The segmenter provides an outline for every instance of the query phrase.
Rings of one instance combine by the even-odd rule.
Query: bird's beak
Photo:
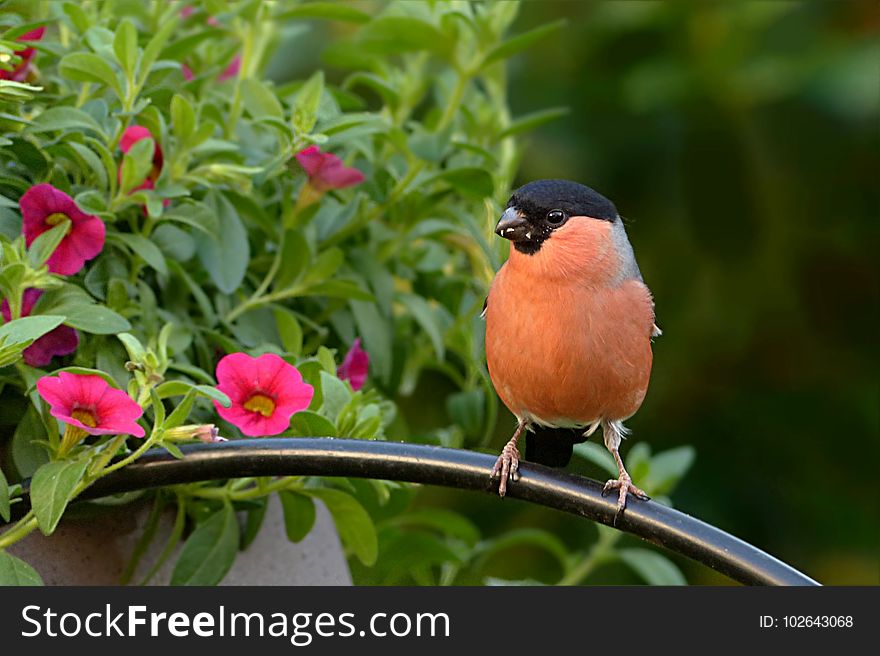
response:
[[[508,239],[514,242],[527,240],[531,238],[531,228],[528,222],[521,212],[516,207],[510,207],[505,210],[495,228],[495,233],[501,237]]]

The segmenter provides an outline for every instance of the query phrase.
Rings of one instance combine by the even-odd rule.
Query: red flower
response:
[[[243,353],[233,353],[222,358],[217,367],[218,389],[228,395],[231,401],[230,407],[225,408],[215,401],[215,406],[219,415],[239,428],[245,435],[252,436],[276,435],[287,429],[293,414],[308,407],[314,395],[314,387],[304,382],[298,370],[275,354],[265,354],[255,358]]]
[[[218,77],[218,81],[223,81],[234,77],[238,75],[241,65],[241,55],[236,55],[224,70]]]
[[[347,353],[341,365],[337,371],[337,375],[340,379],[349,381],[353,390],[360,390],[363,386],[367,377],[369,365],[369,356],[361,347],[361,339],[357,338]]]
[[[138,437],[144,437],[145,431],[136,421],[143,413],[142,408],[123,391],[113,388],[102,378],[96,375],[84,375],[61,372],[57,377],[49,376],[40,378],[36,385],[40,396],[51,405],[50,414],[60,420],[91,435],[128,434]]]
[[[14,51],[22,60],[10,71],[0,69],[0,79],[11,80],[20,82],[26,79],[28,74],[29,66],[37,51],[31,47],[27,47],[21,50]],[[46,28],[42,26],[17,37],[17,41],[38,41],[42,39]]]
[[[152,139],[154,143],[153,165],[152,169],[142,184],[132,191],[143,189],[153,189],[163,167],[164,159],[162,150],[158,142],[147,128],[139,125],[132,125],[125,130],[120,140],[119,146],[123,153],[128,153],[132,146],[137,142],[143,139]],[[122,172],[120,167],[120,179]]]
[[[363,173],[357,169],[345,166],[340,158],[330,153],[322,153],[317,145],[313,145],[296,154],[296,159],[306,172],[309,178],[309,184],[317,191],[322,193],[331,189],[339,189],[355,185],[364,181],[365,177]]]
[[[25,363],[32,367],[43,367],[49,364],[54,356],[68,355],[76,350],[79,340],[78,335],[74,329],[68,326],[61,325],[37,339],[22,352]],[[21,317],[29,316],[34,305],[43,292],[38,289],[30,288],[25,290],[22,298]],[[8,301],[4,299],[0,305],[0,312],[6,322],[11,321],[11,313]]]
[[[46,182],[32,187],[21,197],[19,202],[23,220],[23,231],[27,246],[31,245],[34,239],[64,220],[69,219],[71,223],[67,233],[47,262],[49,271],[63,275],[74,275],[82,269],[86,261],[95,258],[103,249],[106,229],[104,223],[96,216],[86,214],[79,209],[71,197]]]

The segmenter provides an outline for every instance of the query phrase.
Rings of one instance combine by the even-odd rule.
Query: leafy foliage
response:
[[[27,84],[2,83],[0,124],[0,289],[13,319],[0,327],[0,406],[4,423],[12,421],[11,461],[18,477],[33,475],[34,510],[0,541],[0,580],[37,580],[27,567],[1,550],[33,527],[52,532],[69,502],[92,482],[157,445],[180,457],[178,442],[204,435],[215,422],[225,437],[242,438],[236,427],[217,418],[214,404],[229,405],[230,399],[215,387],[214,368],[223,353],[276,354],[297,368],[316,392],[308,409],[295,415],[283,436],[414,437],[396,404],[410,396],[425,372],[440,372],[455,389],[429,401],[450,413],[414,439],[452,446],[484,447],[494,430],[498,406],[482,358],[480,311],[491,276],[502,260],[501,245],[486,240],[519,164],[514,136],[563,114],[557,109],[514,119],[508,107],[506,60],[561,28],[556,22],[510,36],[516,3],[388,3],[371,14],[340,3],[265,3],[239,0],[221,5],[206,1],[185,12],[173,3],[49,3],[47,15],[3,16],[8,23],[42,20],[48,29]],[[161,562],[184,540],[171,582],[211,585],[220,581],[263,522],[266,495],[280,494],[289,539],[303,540],[314,522],[316,500],[325,504],[336,522],[358,581],[437,583],[486,579],[485,565],[503,550],[523,545],[551,552],[571,578],[584,554],[539,531],[486,539],[463,515],[433,509],[412,510],[415,489],[386,482],[307,478],[246,478],[181,486],[161,492],[157,504],[175,498],[178,518]],[[109,436],[92,438],[66,451],[59,426],[33,388],[38,377],[58,370],[101,377],[140,404],[147,436],[143,442]],[[106,225],[105,247],[80,273],[67,278],[50,273],[45,262],[69,233],[65,221],[26,246],[16,199],[41,181],[53,185]],[[335,37],[323,49],[323,63],[286,82],[267,77],[274,53],[310,31]],[[20,360],[24,349],[62,323],[80,332],[76,353],[39,371]],[[364,183],[329,185],[298,165],[296,155],[313,145],[342,159],[333,165],[360,170]],[[653,552],[630,550],[619,557],[649,582],[678,582],[675,566]],[[359,336],[371,361],[368,385],[357,390],[337,376],[342,354]],[[684,469],[667,457],[656,473],[658,491],[668,490]],[[21,294],[30,287],[45,290],[28,317],[21,317]],[[1,478],[3,517],[21,491]],[[248,512],[243,534],[234,512]],[[131,139],[135,126],[151,137]]]

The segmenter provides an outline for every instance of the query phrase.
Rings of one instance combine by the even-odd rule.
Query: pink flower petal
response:
[[[49,271],[63,275],[72,275],[81,270],[87,260],[94,258],[103,249],[105,232],[103,221],[96,216],[86,214],[79,209],[71,197],[49,184],[43,183],[32,187],[21,197],[19,202],[23,220],[22,224],[26,245],[30,246],[35,238],[52,228],[45,220],[54,213],[64,214],[71,222],[70,230],[47,261]]]
[[[322,192],[332,189],[339,189],[361,183],[365,178],[364,174],[356,168],[346,167],[340,158],[330,153],[322,153],[318,147],[313,145],[296,154],[297,160],[306,172],[309,178],[309,182],[317,191]]]
[[[50,364],[53,357],[67,355],[76,351],[79,344],[79,338],[77,333],[72,327],[61,325],[37,339],[23,351],[23,358],[26,364],[32,367],[44,367]]]
[[[164,156],[158,141],[146,127],[135,125],[130,125],[124,132],[120,140],[119,146],[123,153],[128,153],[132,146],[137,142],[143,139],[153,139],[154,143],[154,147],[153,166],[160,172],[164,162]]]
[[[252,436],[276,435],[286,430],[294,413],[307,407],[314,393],[312,386],[304,383],[298,370],[275,354],[265,354],[255,358],[243,353],[233,353],[223,357],[217,365],[218,389],[226,393],[232,402],[231,407],[225,408],[215,401],[215,407],[219,415],[240,429],[245,435]],[[245,404],[256,394],[265,396],[272,400],[274,406],[269,416],[246,409]]]
[[[241,67],[241,55],[236,55],[229,64],[218,77],[218,81],[223,81],[234,77],[238,75]]]
[[[361,339],[357,338],[351,346],[337,372],[339,378],[350,382],[352,389],[356,391],[362,388],[367,378],[369,366],[369,355],[361,347]]]
[[[36,49],[31,47],[27,47],[21,50],[16,50],[15,54],[19,56],[21,60],[12,71],[0,70],[0,79],[4,79],[21,82],[26,79],[29,71],[29,67],[36,54]],[[17,41],[38,41],[42,39],[45,31],[45,25],[18,36]]]
[[[188,65],[184,63],[185,64],[181,64],[181,71],[182,75],[186,81],[192,81],[195,77],[192,71]]]
[[[37,389],[41,397],[50,404],[50,413],[61,421],[78,427],[93,435],[116,434],[129,434],[139,437],[145,436],[145,430],[135,422],[144,413],[139,405],[124,392],[113,388],[100,376],[74,374],[61,371],[57,377],[47,376],[40,378],[37,382]],[[96,426],[88,426],[72,415],[78,410],[84,410],[92,414],[96,421]]]

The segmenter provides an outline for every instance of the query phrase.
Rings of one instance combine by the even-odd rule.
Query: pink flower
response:
[[[75,351],[79,342],[78,335],[74,329],[68,326],[61,325],[37,339],[22,352],[25,363],[32,367],[43,367],[49,364],[54,356],[60,356],[67,355]],[[29,288],[24,291],[22,299],[21,316],[25,317],[30,315],[34,305],[43,292],[39,289]],[[0,305],[0,312],[6,322],[11,321],[11,313],[8,301],[4,299]]]
[[[21,198],[19,202],[23,220],[23,232],[25,236],[26,245],[30,246],[37,237],[64,220],[70,220],[70,226],[67,233],[47,262],[49,271],[63,275],[74,275],[82,269],[86,261],[95,258],[103,249],[106,229],[104,223],[96,216],[86,214],[79,209],[71,197],[47,183],[41,183],[30,188]]]
[[[158,178],[164,163],[164,158],[162,150],[158,142],[147,128],[139,125],[132,125],[125,130],[120,140],[119,146],[123,153],[128,153],[132,146],[137,142],[143,139],[152,139],[154,143],[153,168],[142,185],[137,189],[153,189],[156,178]]]
[[[349,381],[353,390],[360,390],[363,386],[367,377],[369,365],[369,357],[366,351],[361,348],[361,339],[357,338],[347,353],[340,367],[338,366],[337,375],[340,379]]]
[[[195,8],[192,6],[184,6],[179,13],[181,18],[186,19],[195,12]]]
[[[241,65],[241,55],[236,55],[224,70],[218,77],[218,81],[223,81],[234,77],[238,75]]]
[[[10,71],[0,69],[0,79],[23,82],[27,77],[30,64],[36,54],[36,50],[31,47],[27,47],[21,50],[14,51],[22,60]],[[17,37],[17,41],[38,41],[42,39],[46,28],[42,26]]]
[[[310,185],[317,191],[322,193],[331,189],[339,189],[358,184],[364,181],[365,177],[363,173],[357,169],[345,166],[340,158],[330,153],[322,153],[317,145],[313,145],[296,154],[296,159],[306,172],[309,178]]]
[[[227,355],[220,360],[217,367],[218,389],[228,395],[232,405],[227,409],[215,401],[215,406],[219,415],[239,428],[245,435],[252,436],[276,435],[287,429],[293,414],[308,407],[314,395],[313,386],[303,382],[300,372],[275,354],[264,354],[256,358],[240,352]]]
[[[182,75],[186,81],[192,81],[195,77],[191,69],[187,64],[183,63],[181,66],[181,71]]]
[[[46,376],[39,379],[36,385],[40,396],[51,405],[50,413],[59,420],[92,435],[128,434],[138,437],[144,437],[146,431],[135,422],[143,413],[142,408],[124,392],[113,388],[102,378],[96,375],[84,375],[62,372],[57,376]]]

